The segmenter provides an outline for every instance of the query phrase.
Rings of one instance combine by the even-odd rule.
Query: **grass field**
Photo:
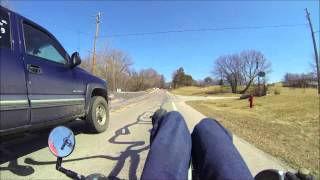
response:
[[[225,100],[195,101],[189,101],[188,104],[209,117],[215,118],[234,133],[239,136],[245,139],[259,148],[277,157],[286,162],[293,167],[298,169],[303,167],[310,170],[319,177],[320,162],[319,147],[320,135],[319,128],[320,124],[319,119],[319,98],[316,89],[294,89],[279,87],[275,88],[281,94],[275,95],[271,92],[275,89],[271,88],[269,96],[254,98],[254,108],[250,109],[248,106],[248,100],[231,99]],[[187,93],[192,95],[192,92]]]
[[[190,86],[182,87],[169,91],[173,94],[189,96],[228,96],[241,96],[236,94],[230,93],[231,91],[229,86],[218,86],[219,85],[215,86],[202,87]]]

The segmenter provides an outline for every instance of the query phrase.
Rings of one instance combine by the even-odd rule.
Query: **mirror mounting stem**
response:
[[[62,158],[61,157],[57,157],[56,168],[56,170],[59,170],[61,167],[62,162]]]
[[[56,165],[56,169],[61,172],[65,174],[67,176],[73,179],[80,180],[85,180],[85,176],[77,174],[76,172],[66,169],[61,166],[62,164],[62,159],[63,158],[59,157],[57,159]]]

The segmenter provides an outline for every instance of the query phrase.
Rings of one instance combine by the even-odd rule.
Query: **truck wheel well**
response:
[[[104,97],[107,102],[108,102],[108,95],[106,91],[106,90],[98,88],[97,88],[93,90],[91,97],[95,96],[99,96]]]

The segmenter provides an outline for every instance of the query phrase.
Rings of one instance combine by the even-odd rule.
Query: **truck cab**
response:
[[[79,53],[75,52],[70,56],[56,38],[48,31],[44,28],[28,19],[12,11],[0,6],[0,113],[0,135],[5,135],[18,132],[31,130],[48,126],[55,125],[80,118],[84,119],[90,129],[95,132],[102,132],[106,130],[109,122],[108,97],[107,82],[99,78],[92,75],[78,66],[81,62]]]

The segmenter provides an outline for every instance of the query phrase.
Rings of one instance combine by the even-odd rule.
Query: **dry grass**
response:
[[[169,92],[179,95],[192,96],[239,96],[241,95],[233,94],[232,94],[229,86],[213,86],[203,87],[189,86],[185,86],[187,87],[182,87],[175,89]]]
[[[145,90],[145,92],[149,93],[155,90],[153,88],[149,88]]]
[[[274,88],[270,88],[268,96],[258,98],[254,98],[254,108],[249,109],[247,100],[229,100],[191,101],[187,103],[207,116],[215,118],[237,135],[245,139],[261,149],[283,160],[296,169],[304,167],[310,170],[319,177],[320,162],[319,151],[320,146],[319,143],[320,139],[319,128],[319,97],[315,89],[294,89],[279,87]],[[282,93],[275,96],[273,91],[280,88]]]

